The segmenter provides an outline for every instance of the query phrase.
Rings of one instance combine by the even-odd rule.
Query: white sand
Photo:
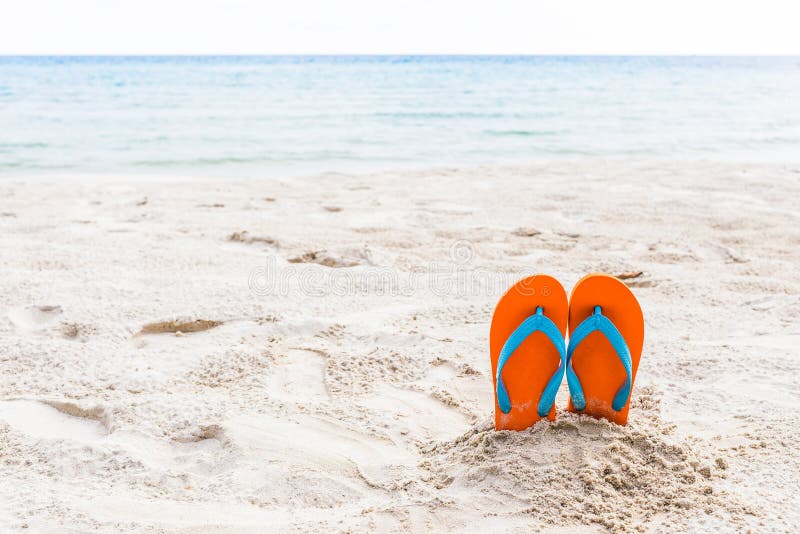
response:
[[[349,176],[335,175],[288,181],[143,181],[130,178],[0,181],[0,519],[3,530],[53,531],[226,531],[297,530],[454,530],[609,529],[786,531],[800,525],[800,389],[800,168],[692,163],[575,161],[529,166]],[[566,385],[558,397],[558,420],[519,434],[491,430],[493,402],[487,339],[492,307],[504,289],[521,275],[544,271],[559,278],[568,290],[584,273],[644,271],[629,281],[646,314],[646,342],[627,428],[566,414]],[[278,276],[287,287],[266,287]]]

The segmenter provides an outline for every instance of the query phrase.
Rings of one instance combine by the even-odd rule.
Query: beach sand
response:
[[[800,524],[800,388],[800,169],[795,167],[589,159],[515,166],[374,173],[256,181],[110,178],[4,179],[0,182],[0,526],[13,531],[177,531],[181,532],[427,530],[493,531],[791,531]],[[566,413],[566,384],[557,397],[558,419],[520,432],[494,432],[488,332],[493,306],[506,287],[523,276],[543,271],[560,279],[568,291],[581,276],[591,271],[625,274],[644,311],[647,333],[626,428]]]

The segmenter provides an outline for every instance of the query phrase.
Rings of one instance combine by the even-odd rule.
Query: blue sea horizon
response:
[[[631,56],[246,56],[0,56],[0,176],[52,173],[223,174],[233,176],[260,176],[333,171],[366,171],[400,167],[462,166],[515,163],[556,158],[665,158],[800,163],[800,57]]]

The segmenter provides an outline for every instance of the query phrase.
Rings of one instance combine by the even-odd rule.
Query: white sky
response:
[[[23,0],[0,0],[0,54],[147,54],[260,53],[267,54],[300,53],[427,54],[434,53],[537,54],[562,53],[607,54],[800,54],[800,3],[796,0],[313,0]]]

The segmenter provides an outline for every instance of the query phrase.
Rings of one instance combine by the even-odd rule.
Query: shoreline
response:
[[[13,528],[229,530],[262,526],[318,531],[357,529],[560,529],[789,530],[800,521],[796,495],[800,469],[800,419],[794,407],[799,400],[800,216],[792,202],[800,196],[800,166],[580,158],[505,165],[322,175],[283,179],[98,177],[0,178],[0,264],[6,276],[0,299],[0,469],[1,519]],[[566,385],[557,396],[558,419],[521,433],[493,432],[488,329],[497,294],[515,274],[543,272],[557,276],[566,289],[588,271],[643,272],[628,283],[643,306],[647,331],[627,428],[566,414]],[[380,292],[382,271],[418,281],[405,293]],[[285,291],[259,285],[259,275],[271,283],[287,278]]]
[[[315,170],[305,170],[286,168],[269,169],[268,173],[259,175],[253,174],[261,166],[241,167],[234,165],[220,165],[216,172],[203,172],[177,168],[173,170],[147,172],[116,169],[55,172],[38,170],[25,173],[0,172],[0,184],[7,182],[19,183],[28,181],[42,183],[61,181],[96,183],[115,183],[184,182],[189,181],[212,182],[221,181],[239,183],[266,181],[309,180],[334,177],[353,178],[365,178],[387,174],[411,175],[462,172],[474,173],[478,172],[516,171],[554,166],[584,168],[592,165],[607,166],[646,166],[657,165],[663,168],[688,168],[707,167],[751,169],[761,168],[800,173],[800,161],[780,160],[773,159],[762,161],[750,159],[735,160],[728,157],[713,158],[705,157],[635,156],[619,155],[615,156],[593,155],[567,156],[540,157],[515,161],[502,161],[490,163],[474,163],[459,165],[430,165],[426,163],[402,165],[380,165],[326,170],[322,167]]]

